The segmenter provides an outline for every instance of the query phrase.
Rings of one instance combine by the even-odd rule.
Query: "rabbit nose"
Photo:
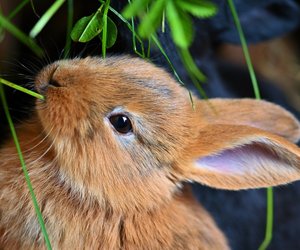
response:
[[[54,79],[54,75],[56,71],[58,68],[58,66],[57,66],[52,69],[50,69],[50,71],[47,75],[49,76],[44,78],[47,78],[40,81],[36,84],[36,88],[39,93],[43,95],[46,93],[49,87],[53,87],[55,88],[62,87],[62,86],[58,81]]]

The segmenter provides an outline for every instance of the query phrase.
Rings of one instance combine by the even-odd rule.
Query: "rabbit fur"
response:
[[[16,129],[35,193],[42,212],[53,249],[229,249],[227,240],[207,211],[194,200],[187,183],[193,181],[217,188],[233,190],[264,187],[284,184],[300,180],[300,149],[294,144],[300,137],[300,125],[294,116],[279,106],[267,102],[248,99],[222,99],[200,100],[193,96],[191,101],[188,91],[180,86],[163,70],[140,59],[123,56],[118,56],[105,59],[94,57],[58,61],[44,68],[37,76],[35,82],[36,89],[45,96],[45,101],[37,100],[35,115]],[[9,140],[0,151],[0,246],[4,249],[45,249],[43,238],[26,184],[13,141]],[[125,134],[118,133],[108,118],[118,114],[127,116],[132,125],[132,131]]]

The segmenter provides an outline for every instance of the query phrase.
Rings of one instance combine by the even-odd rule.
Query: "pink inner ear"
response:
[[[245,172],[249,173],[257,171],[257,167],[263,167],[267,166],[271,164],[274,165],[284,161],[276,154],[276,152],[272,150],[271,146],[263,143],[256,142],[254,143],[246,144],[230,149],[226,149],[215,155],[207,156],[196,160],[196,167],[219,172],[226,174],[245,174]]]

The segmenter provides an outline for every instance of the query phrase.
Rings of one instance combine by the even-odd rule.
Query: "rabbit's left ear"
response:
[[[298,120],[289,112],[283,108],[275,104],[263,100],[247,99],[218,99],[201,100],[197,102],[199,116],[202,117],[203,121],[210,124],[220,124],[243,125],[254,127],[279,135],[293,142],[297,142],[300,137],[300,125]]]
[[[288,183],[293,181],[300,180],[300,148],[283,138],[262,130],[248,126],[238,125],[210,124],[201,128],[199,134],[184,152],[184,159],[178,163],[178,171],[183,175],[186,180],[191,180],[217,188],[234,190],[252,188],[273,186]]]

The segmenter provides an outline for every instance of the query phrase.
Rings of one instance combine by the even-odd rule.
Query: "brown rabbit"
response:
[[[186,182],[195,181],[214,187],[234,190],[284,184],[300,179],[300,149],[290,141],[297,141],[300,136],[299,123],[291,114],[278,106],[266,102],[247,99],[237,100],[217,100],[201,101],[194,97],[195,106],[194,110],[187,91],[176,83],[166,72],[142,60],[125,57],[112,57],[107,59],[91,58],[58,61],[43,69],[36,78],[36,89],[45,96],[45,101],[38,100],[36,104],[36,116],[16,129],[30,176],[42,212],[53,249],[229,249],[227,241],[209,214],[193,199]],[[43,238],[32,204],[13,142],[9,140],[0,151],[0,249],[45,249]]]

